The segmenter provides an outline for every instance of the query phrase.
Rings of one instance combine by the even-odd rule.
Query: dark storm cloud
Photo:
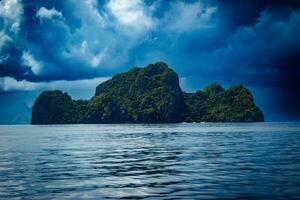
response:
[[[153,28],[145,32],[137,30],[128,35],[124,29],[131,29],[140,27],[128,26],[122,29],[117,17],[123,17],[126,23],[126,17],[130,17],[132,6],[127,10],[116,10],[124,15],[112,17],[112,10],[108,9],[109,1],[87,1],[88,3],[76,3],[72,0],[62,1],[37,1],[25,0],[19,2],[24,10],[20,18],[21,23],[20,33],[16,36],[19,41],[14,41],[3,51],[13,59],[1,63],[1,76],[12,76],[19,80],[23,78],[31,81],[64,79],[68,80],[86,78],[114,73],[123,66],[149,62],[158,59],[164,59],[172,63],[177,70],[184,75],[188,76],[196,72],[217,74],[222,72],[235,75],[243,80],[245,74],[264,75],[275,69],[274,73],[282,70],[284,76],[289,77],[290,68],[298,68],[298,43],[294,44],[298,33],[297,26],[299,2],[294,0],[280,1],[190,1],[147,1],[143,4],[135,3],[132,7],[140,5],[140,10],[144,6],[149,18],[147,23],[154,23]],[[24,52],[28,52],[32,59],[42,68],[35,72],[25,65],[22,56]],[[261,84],[276,85],[281,83],[271,80],[262,80]],[[210,16],[204,14],[210,10],[216,9]],[[110,65],[108,61],[117,60],[119,61]],[[188,65],[190,69],[185,69],[182,65]],[[276,79],[281,80],[280,74]],[[204,20],[208,20],[200,25]]]
[[[299,74],[299,62],[300,42],[298,38],[300,31],[298,24],[300,23],[300,13],[296,12],[291,13],[287,19],[275,21],[272,12],[266,11],[261,14],[258,24],[248,27],[244,27],[235,32],[232,37],[229,38],[226,46],[216,49],[208,56],[213,62],[209,63],[213,66],[216,66],[217,70],[225,73],[228,71],[232,71],[239,78],[248,80],[251,84],[255,84],[258,86],[289,86],[289,81],[298,81],[295,75]],[[261,79],[256,79],[261,76],[265,77]]]
[[[25,38],[27,44],[30,51],[35,57],[36,59],[41,61],[43,66],[40,74],[38,74],[39,80],[49,81],[52,80],[73,80],[98,76],[105,75],[105,70],[101,71],[90,68],[83,58],[77,57],[74,55],[69,57],[67,56],[73,48],[80,48],[83,38],[74,39],[74,32],[81,28],[81,19],[76,14],[76,10],[70,1],[47,1],[33,2],[28,0],[24,2],[24,15],[25,21],[22,33]]]
[[[0,72],[0,76],[12,76],[16,78],[17,79],[22,79],[25,73],[29,71],[29,69],[25,67],[20,66],[21,60],[22,52],[13,45],[10,43],[6,43],[8,44],[3,45],[1,49],[1,59],[0,66],[1,70]]]
[[[298,0],[262,0],[264,1],[258,0],[245,0],[241,1],[231,0],[224,1],[218,0],[214,2],[216,2],[219,7],[220,15],[222,16],[222,20],[226,22],[224,25],[235,28],[242,26],[250,26],[256,24],[262,12],[266,10],[270,10],[274,13],[278,13],[278,17],[283,17],[286,15],[288,15],[290,10],[299,9],[300,3]]]
[[[115,72],[119,67],[110,68],[110,66],[120,62],[121,58],[117,55],[120,51],[123,55],[126,50],[121,51],[116,49],[118,44],[122,47],[122,42],[119,42],[115,32],[112,32],[103,25],[104,19],[98,9],[97,1],[85,1],[79,2],[71,0],[63,1],[56,1],[6,0],[1,2],[0,9],[3,10],[3,16],[0,15],[1,33],[0,37],[5,37],[10,39],[0,43],[1,54],[8,54],[14,63],[7,59],[5,61],[1,60],[1,76],[9,76],[18,80],[23,79],[31,81],[72,80],[102,76]],[[20,22],[18,30],[14,32],[10,31],[14,25],[14,19]],[[20,7],[18,16],[13,14],[14,10],[13,7]],[[113,46],[109,50],[107,46]],[[115,57],[112,61],[110,56]],[[109,59],[112,62],[108,63]]]

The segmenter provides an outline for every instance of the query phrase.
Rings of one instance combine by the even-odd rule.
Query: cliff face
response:
[[[31,124],[55,124],[78,123],[173,123],[185,121],[189,122],[212,121],[264,121],[262,112],[255,106],[251,92],[242,86],[234,86],[225,91],[219,84],[213,84],[202,91],[198,91],[195,93],[183,93],[179,85],[179,80],[178,75],[163,62],[153,63],[144,68],[132,68],[127,72],[116,75],[109,80],[98,85],[96,89],[95,96],[89,100],[72,100],[70,96],[60,91],[47,91],[42,93],[35,101],[32,112]]]
[[[183,114],[186,113],[187,107],[184,102],[183,93],[179,85],[179,80],[178,75],[163,62],[153,63],[144,68],[134,68],[125,73],[117,74],[109,80],[97,86],[95,95],[90,101],[74,101],[65,93],[58,91],[51,91],[43,92],[37,99],[33,107],[31,124],[38,124],[65,123],[173,123],[183,121]]]
[[[182,115],[186,107],[183,98],[183,94],[179,85],[179,80],[178,75],[163,62],[158,62],[160,63],[151,64],[144,68],[134,68],[125,73],[119,74],[113,77],[112,79],[97,86],[95,96],[92,101],[97,103],[102,111],[100,122],[108,123],[112,122],[121,123],[166,123],[179,122],[183,120]]]
[[[55,90],[57,91],[50,91],[42,92],[36,100],[32,109],[32,116],[31,123],[34,124],[43,124],[68,123],[70,120],[70,114],[73,110],[73,102],[70,96],[65,93]]]

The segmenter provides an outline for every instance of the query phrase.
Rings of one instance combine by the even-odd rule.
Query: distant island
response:
[[[33,105],[32,112],[31,124],[66,124],[117,123],[167,123],[190,122],[260,122],[264,121],[264,116],[261,110],[255,105],[253,97],[250,91],[242,85],[233,86],[226,90],[219,83],[214,83],[202,90],[192,93],[183,92],[179,84],[179,80],[178,75],[163,62],[158,62],[143,68],[134,67],[127,72],[118,74],[114,76],[109,80],[102,83],[96,87],[95,96],[88,100],[73,100],[69,95],[58,90],[42,92],[38,97]]]

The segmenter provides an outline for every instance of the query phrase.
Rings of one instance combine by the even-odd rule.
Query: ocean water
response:
[[[189,199],[300,199],[300,123],[213,123],[183,124],[137,125],[63,125],[41,126],[20,125],[12,126],[0,126],[0,199],[95,199],[110,198]]]

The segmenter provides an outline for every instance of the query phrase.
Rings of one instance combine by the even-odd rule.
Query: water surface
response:
[[[164,198],[209,199],[300,199],[300,123],[220,123],[186,124],[145,125],[91,125],[19,126],[0,126],[0,199],[20,198],[27,199],[56,199],[101,198],[139,198],[160,199]]]

